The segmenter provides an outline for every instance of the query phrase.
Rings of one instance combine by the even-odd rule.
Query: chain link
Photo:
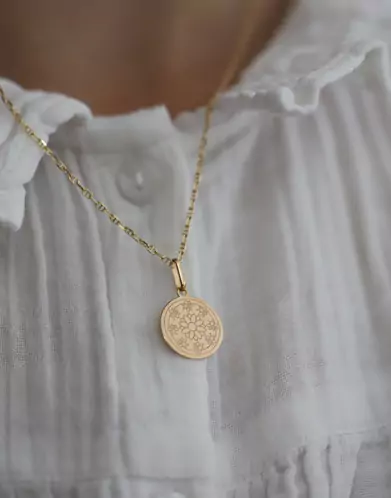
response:
[[[47,144],[44,140],[40,138],[28,124],[5,93],[0,84],[0,98],[11,113],[18,124],[22,127],[24,131],[48,157],[50,157],[57,167],[66,177],[81,193],[84,197],[92,202],[98,211],[105,214],[111,222],[122,230],[137,243],[143,247],[151,254],[158,257],[165,264],[172,267],[175,261],[182,262],[187,248],[188,237],[193,219],[203,169],[205,162],[206,151],[208,143],[208,137],[211,126],[213,112],[219,95],[231,82],[237,71],[244,52],[250,40],[255,27],[253,12],[252,7],[245,17],[244,36],[239,40],[238,47],[216,92],[206,107],[202,134],[198,150],[195,174],[189,203],[179,249],[176,257],[172,258],[160,252],[154,245],[147,242],[130,227],[124,224],[107,206],[97,199],[92,191],[88,189]],[[249,0],[249,8],[253,2]]]

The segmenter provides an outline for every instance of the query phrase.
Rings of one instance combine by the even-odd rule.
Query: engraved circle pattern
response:
[[[186,296],[180,297],[170,302],[163,311],[161,319],[162,332],[165,340],[172,349],[183,357],[194,359],[204,359],[214,354],[220,346],[223,338],[223,330],[221,322],[215,311],[206,303],[200,299]]]

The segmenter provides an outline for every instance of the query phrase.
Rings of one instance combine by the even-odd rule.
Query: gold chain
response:
[[[244,36],[239,40],[238,47],[216,92],[206,106],[202,134],[198,150],[196,168],[190,200],[180,245],[176,258],[172,258],[161,253],[154,245],[147,242],[131,228],[123,223],[107,206],[97,199],[92,191],[88,189],[48,145],[44,140],[39,137],[27,123],[11,101],[6,95],[0,84],[0,98],[13,116],[17,123],[21,125],[25,132],[40,148],[45,154],[51,158],[57,167],[73,185],[77,187],[84,197],[92,202],[99,211],[107,215],[110,221],[122,230],[136,242],[143,247],[151,254],[157,257],[171,268],[175,261],[181,262],[186,251],[189,233],[192,222],[204,164],[209,132],[213,113],[220,92],[230,84],[236,73],[244,52],[251,38],[255,25],[256,16],[252,16],[252,7],[248,15],[245,16]],[[252,1],[250,0],[248,6],[252,6]]]

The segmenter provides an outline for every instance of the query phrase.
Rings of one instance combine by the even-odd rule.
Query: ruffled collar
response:
[[[379,60],[376,69],[384,84],[391,90],[391,73],[389,65],[389,44],[391,40],[389,33],[390,26],[383,26],[378,20],[375,9],[358,8],[356,0],[300,0],[290,17],[270,45],[251,65],[244,73],[240,83],[224,96],[239,99],[241,105],[267,109],[279,113],[307,114],[313,112],[318,106],[320,93],[324,87],[341,79],[361,66],[367,57],[373,53]]]
[[[328,0],[326,6],[324,0],[300,0],[285,25],[266,51],[259,56],[243,74],[238,84],[220,97],[228,104],[242,108],[248,107],[268,110],[277,113],[309,114],[318,107],[320,93],[325,86],[339,80],[359,67],[372,53],[375,70],[386,87],[391,91],[391,73],[389,65],[389,30],[383,28],[378,21],[364,17],[363,12],[351,7],[354,0]],[[22,131],[18,130],[8,110],[0,106],[0,222],[16,230],[20,227],[24,218],[25,195],[25,184],[31,180],[42,157],[42,152]],[[93,118],[90,109],[83,103],[65,96],[37,91],[26,91],[10,81],[0,78],[0,83],[33,129],[46,141],[63,124],[74,118],[88,120]]]

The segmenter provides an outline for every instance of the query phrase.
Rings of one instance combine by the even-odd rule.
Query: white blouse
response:
[[[159,334],[159,314],[164,305],[175,296],[171,272],[96,211],[14,123],[4,105],[0,109],[0,498],[387,498],[391,497],[391,117],[390,22],[340,7],[316,6],[313,0],[302,0],[289,22],[268,50],[245,72],[239,84],[221,97],[211,132],[206,167],[184,267],[192,294],[206,299],[220,314],[225,326],[225,340],[219,353],[209,360],[194,362],[180,358],[166,347]],[[25,90],[5,79],[0,82],[27,120],[95,194],[128,224],[167,254],[176,254],[190,192],[204,110],[183,113],[173,122],[163,106],[123,116],[99,119],[82,103],[61,95]]]

